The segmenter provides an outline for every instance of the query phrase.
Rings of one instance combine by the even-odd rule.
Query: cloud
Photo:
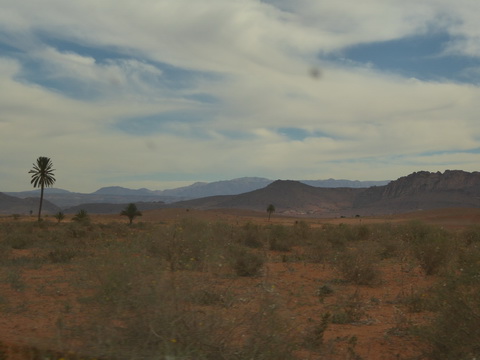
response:
[[[186,181],[226,179],[243,176],[261,176],[273,178],[312,178],[390,179],[424,168],[449,165],[468,170],[475,169],[473,150],[480,148],[478,65],[479,49],[475,46],[480,35],[475,19],[478,4],[472,0],[393,1],[373,0],[355,3],[310,0],[229,2],[216,0],[190,1],[95,1],[68,2],[57,0],[15,2],[0,0],[0,90],[0,124],[1,142],[2,162],[9,170],[0,180],[7,190],[22,190],[29,186],[27,170],[38,155],[51,156],[57,171],[57,186],[78,191],[93,191],[105,185],[158,188],[171,187],[175,177],[183,186]],[[421,37],[429,41],[437,33],[446,34],[444,47],[435,56],[477,59],[460,69],[462,75],[472,80],[467,83],[446,76],[433,79],[408,77],[402,72],[349,58],[348,49],[399,40],[406,41]],[[319,76],[311,77],[312,69],[317,69]]]

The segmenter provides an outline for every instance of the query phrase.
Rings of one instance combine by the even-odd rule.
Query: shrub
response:
[[[270,250],[277,251],[290,251],[293,245],[293,237],[290,229],[282,225],[272,225],[269,232],[268,239],[269,246]]]
[[[49,252],[48,255],[49,260],[53,263],[67,263],[71,261],[74,257],[78,255],[78,251],[72,248],[64,248],[60,249],[55,249]]]
[[[294,237],[296,238],[297,242],[297,243],[301,243],[307,241],[309,238],[311,234],[311,230],[310,226],[307,222],[303,221],[295,221],[295,223],[293,229]]]
[[[453,276],[439,286],[435,295],[435,301],[437,306],[435,318],[431,325],[419,329],[420,336],[429,343],[431,350],[429,356],[433,359],[472,359],[480,357],[480,328],[478,325],[480,322],[480,286],[478,280],[480,272],[480,266],[478,266],[476,277],[471,279],[470,274],[457,276]],[[480,258],[476,260],[480,262]]]
[[[324,343],[324,335],[331,321],[331,314],[328,312],[322,314],[321,318],[320,323],[316,324],[310,331],[306,339],[306,346],[310,348],[317,348],[321,347]]]
[[[57,222],[59,223],[63,220],[65,219],[65,214],[62,212],[61,211],[57,212],[54,216],[56,220],[57,218]]]
[[[354,293],[340,300],[332,306],[331,322],[335,324],[347,324],[354,323],[358,322],[362,320],[366,314],[364,309],[365,305],[359,293],[356,290]]]
[[[241,228],[240,235],[240,242],[246,246],[252,248],[259,248],[263,247],[261,228],[260,226],[252,223],[248,222]]]
[[[168,262],[171,271],[184,270],[200,270],[205,266],[210,253],[211,248],[215,246],[215,242],[211,235],[211,228],[205,223],[185,219],[185,220],[167,227],[155,229],[157,230],[149,235],[145,244],[148,252]]]
[[[230,257],[231,265],[235,271],[238,276],[255,276],[259,274],[264,264],[264,257],[245,248],[245,247],[238,246],[230,249]]]
[[[74,221],[81,223],[86,224],[90,223],[90,218],[86,210],[82,209],[80,209],[72,219]]]
[[[441,270],[446,268],[454,259],[455,254],[454,249],[455,249],[453,240],[448,232],[442,229],[417,222],[413,222],[406,229],[406,237],[415,258],[419,261],[420,265],[427,275],[431,275],[438,274]]]
[[[467,246],[474,244],[480,244],[480,225],[475,225],[466,229],[461,233],[461,237],[465,242]]]
[[[355,244],[355,247],[351,247],[338,254],[336,264],[337,269],[341,272],[345,280],[360,285],[376,285],[380,280],[380,274],[376,264],[379,259],[378,252],[378,248],[375,243],[369,242],[360,242]]]

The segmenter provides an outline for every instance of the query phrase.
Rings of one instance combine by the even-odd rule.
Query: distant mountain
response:
[[[118,187],[109,187],[105,188],[102,188],[91,194],[76,193],[63,190],[51,192],[49,187],[45,189],[44,199],[45,199],[64,209],[83,204],[94,203],[104,203],[123,204],[133,202],[171,202],[179,199],[166,196],[157,195],[155,192],[144,189],[134,190]],[[25,192],[11,192],[6,194],[21,198],[25,198],[31,196],[39,197],[41,193],[32,191],[27,191]]]
[[[155,191],[152,191],[145,188],[143,188],[135,190],[118,186],[113,186],[109,187],[104,187],[92,193],[91,195],[104,195],[127,196],[153,196],[157,195]]]
[[[33,213],[31,214],[36,214],[38,210],[39,204],[39,198],[27,198],[23,199],[7,195],[3,193],[0,193],[0,214],[21,214],[23,215]],[[61,210],[60,208],[46,200],[44,200],[42,206],[42,214],[53,214]]]
[[[340,180],[332,179],[325,180],[299,180],[303,183],[312,186],[319,187],[334,188],[338,187],[359,188],[366,188],[374,186],[382,186],[388,184],[391,180],[377,181],[366,181],[339,179]]]
[[[456,207],[480,207],[480,172],[467,172],[459,170],[447,170],[443,173],[422,171],[413,173],[391,182],[387,186],[374,187],[368,188],[357,197],[354,202],[354,208],[361,209],[367,213],[369,212],[396,213],[426,209]]]
[[[272,180],[256,177],[244,177],[231,180],[219,181],[207,183],[203,182],[198,182],[189,186],[166,190],[159,192],[162,195],[167,195],[173,197],[179,197],[185,199],[189,199],[220,195],[234,195],[262,188],[266,186],[272,182]]]
[[[208,197],[194,200],[179,202],[170,205],[172,206],[202,208],[204,209],[219,208],[238,208],[265,211],[269,204],[273,204],[277,212],[295,214],[316,214],[321,215],[327,213],[333,213],[345,208],[351,208],[355,197],[365,189],[345,188],[321,188],[310,186],[298,181],[286,180],[277,180],[270,184],[264,188],[237,195]]]
[[[417,172],[390,182],[386,185],[366,188],[322,188],[309,186],[298,181],[276,181],[264,188],[239,195],[218,196],[180,202],[170,205],[203,209],[216,208],[240,208],[264,211],[270,203],[274,205],[277,213],[304,215],[335,216],[342,215],[360,215],[364,216],[371,215],[389,214],[427,209],[451,207],[480,207],[480,173],[476,172],[470,173],[458,170],[448,170],[443,173]]]
[[[133,202],[159,202],[172,203],[180,201],[219,195],[236,195],[263,188],[272,183],[274,181],[265,178],[257,177],[244,177],[236,179],[212,182],[208,183],[204,182],[198,182],[188,186],[165,190],[133,189],[117,186],[103,187],[90,194],[71,192],[66,190],[54,188],[46,188],[44,198],[45,199],[64,209],[83,204],[105,203],[122,204]],[[301,180],[300,182],[313,186],[322,187],[350,187],[354,188],[385,184],[388,181],[372,181],[368,182],[362,181],[339,180],[329,179],[327,180]],[[9,192],[5,194],[21,198],[34,197],[40,197],[40,189],[20,192]]]
[[[424,171],[414,173],[383,185],[360,188],[354,186],[346,187],[318,187],[309,185],[302,181],[282,180],[272,181],[261,178],[243,178],[212,183],[197,183],[187,187],[159,192],[145,189],[134,190],[118,187],[109,187],[103,188],[92,194],[82,194],[60,191],[46,192],[46,200],[45,211],[57,212],[59,208],[48,202],[53,200],[71,204],[62,207],[72,213],[82,208],[93,213],[117,213],[129,202],[135,202],[140,209],[147,209],[163,207],[180,207],[206,209],[219,208],[234,208],[266,211],[268,204],[274,204],[277,213],[318,216],[390,214],[425,209],[452,207],[480,207],[480,172],[471,173],[459,170],[448,170],[443,173],[437,172],[433,173]],[[0,193],[0,211],[4,213],[26,213],[38,207],[38,198],[21,199]],[[217,195],[182,201],[173,201],[200,193],[213,193]],[[237,194],[224,194],[259,186],[263,183],[268,183],[264,187]],[[167,192],[171,196],[157,195]],[[358,182],[346,182],[351,185]],[[25,194],[32,195],[32,191]]]

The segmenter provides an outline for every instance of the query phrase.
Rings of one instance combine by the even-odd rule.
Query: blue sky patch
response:
[[[371,66],[375,69],[383,71],[397,73],[405,77],[414,77],[420,80],[433,81],[448,79],[455,82],[477,83],[479,78],[464,77],[463,70],[468,68],[480,66],[479,58],[464,56],[462,54],[454,55],[444,53],[448,43],[456,39],[445,33],[430,34],[408,37],[389,41],[361,44],[344,49],[340,54],[328,56],[324,59],[343,62],[350,61],[357,63]]]
[[[302,141],[310,137],[332,137],[321,131],[315,131],[311,132],[304,129],[292,127],[282,127],[284,128],[279,128],[278,127],[277,132],[286,137],[290,140],[297,141]]]
[[[167,112],[158,114],[130,119],[125,119],[118,122],[114,125],[115,128],[129,134],[140,136],[144,136],[151,135],[155,133],[178,133],[181,132],[174,127],[175,123],[181,123],[188,124],[188,134],[181,133],[188,136],[188,135],[196,137],[205,137],[198,128],[205,119],[206,114],[201,114],[197,112]]]

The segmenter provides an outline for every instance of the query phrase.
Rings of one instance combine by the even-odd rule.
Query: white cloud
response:
[[[388,1],[372,0],[361,2],[298,0],[293,8],[291,1],[130,1],[93,1],[69,2],[55,0],[16,2],[0,0],[0,41],[19,49],[21,56],[0,57],[0,153],[9,173],[0,177],[5,191],[22,190],[29,185],[27,170],[38,155],[51,156],[57,171],[57,185],[71,190],[92,191],[117,179],[119,186],[163,188],[160,180],[144,180],[150,176],[156,179],[163,173],[179,174],[179,184],[185,185],[185,177],[200,181],[210,174],[211,180],[253,175],[275,178],[316,178],[389,179],[423,168],[450,165],[473,171],[475,155],[467,151],[480,147],[479,88],[475,86],[407,79],[353,63],[336,64],[317,60],[317,54],[338,51],[349,45],[388,40],[434,31],[446,31],[456,37],[445,51],[480,56],[475,44],[480,34],[475,22],[477,2],[473,0],[445,1]],[[159,115],[172,112],[172,121],[159,116],[160,130],[139,135],[120,130],[118,123]],[[277,128],[298,128],[322,136],[293,141],[277,132]],[[62,41],[92,49],[92,53],[61,48]],[[190,121],[175,121],[175,113],[195,114]],[[195,100],[195,94],[204,94],[218,100],[211,103]],[[93,92],[91,97],[74,97],[79,90]],[[41,72],[33,75],[28,68],[33,61]],[[315,78],[311,76],[311,67],[319,67],[321,75]],[[99,49],[105,51],[101,60],[93,53]],[[143,175],[136,186],[135,174]],[[443,154],[424,156],[425,152]]]

